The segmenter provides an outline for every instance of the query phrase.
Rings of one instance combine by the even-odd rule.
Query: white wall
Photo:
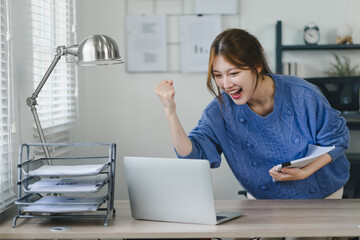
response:
[[[122,160],[124,156],[144,156],[175,157],[169,134],[167,123],[160,102],[155,95],[153,90],[157,83],[165,78],[175,80],[177,110],[186,132],[190,131],[196,124],[201,115],[202,111],[212,98],[206,87],[206,73],[200,74],[184,74],[179,72],[165,73],[147,73],[141,74],[127,73],[124,65],[114,65],[106,67],[79,68],[79,101],[80,117],[78,141],[87,142],[116,142],[117,146],[116,199],[126,199],[127,195]],[[243,28],[256,35],[267,52],[271,68],[274,69],[275,59],[275,25],[277,20],[283,20],[283,44],[302,44],[302,28],[308,21],[315,21],[321,29],[321,43],[335,43],[335,28],[343,22],[353,25],[353,42],[360,43],[360,1],[352,0],[320,0],[316,1],[308,0],[295,1],[281,0],[239,0],[239,15],[223,17],[224,22],[223,27],[238,27]],[[101,0],[77,0],[77,21],[78,41],[91,34],[106,34],[115,39],[119,44],[121,54],[126,61],[125,28],[125,14],[132,14],[171,13],[193,13],[193,0]],[[331,54],[327,52],[304,52],[302,53],[288,53],[284,55],[285,60],[294,60],[305,63],[307,76],[322,76],[332,58]],[[233,176],[224,160],[222,166],[213,171],[213,177],[216,199],[222,199],[239,198],[237,192],[241,187]],[[169,61],[176,70],[179,56],[175,50]],[[340,52],[352,56],[352,64],[360,64],[360,59],[355,59],[356,53]],[[356,133],[352,133],[352,145],[358,145],[356,140],[360,138]]]

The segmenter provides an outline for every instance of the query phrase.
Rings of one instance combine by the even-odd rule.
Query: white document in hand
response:
[[[277,165],[276,168],[277,171],[282,171],[280,170],[284,167],[295,167],[300,168],[304,167],[319,157],[329,152],[335,148],[335,146],[331,146],[327,147],[320,146],[309,144],[308,147],[308,151],[305,157],[295,160],[290,161],[280,164]]]

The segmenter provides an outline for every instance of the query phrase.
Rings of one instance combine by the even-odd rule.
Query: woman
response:
[[[229,29],[218,35],[211,45],[207,83],[207,87],[216,97],[205,109],[202,116],[197,125],[187,136],[177,116],[174,98],[175,91],[173,81],[165,80],[159,83],[155,90],[163,105],[169,124],[173,143],[178,157],[185,158],[208,159],[212,168],[219,167],[222,152],[239,182],[247,191],[250,195],[258,199],[306,199],[325,198],[331,196],[341,199],[343,187],[349,178],[349,164],[344,153],[349,143],[349,133],[344,118],[340,117],[340,112],[332,108],[326,99],[315,86],[298,77],[272,74],[269,69],[262,46],[254,36],[241,29]],[[308,144],[336,147],[327,154],[323,155],[303,168],[284,168],[279,172],[275,170],[275,165],[303,157],[307,153]]]

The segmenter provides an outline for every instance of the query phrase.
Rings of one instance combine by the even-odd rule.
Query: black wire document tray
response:
[[[104,226],[108,226],[108,221],[111,214],[115,214],[114,201],[115,168],[116,146],[114,143],[31,143],[27,144],[22,144],[19,149],[18,180],[18,198],[15,203],[18,207],[17,214],[13,220],[13,227],[15,227],[18,218],[104,218]],[[66,152],[69,157],[38,158],[30,156],[43,146],[58,148],[66,148]],[[101,156],[84,156],[91,151],[102,154]]]
[[[93,193],[97,192],[106,184],[108,179],[107,174],[99,174],[92,176],[85,176],[65,178],[41,178],[40,180],[30,184],[26,188],[23,184],[25,192],[36,193]]]
[[[105,163],[103,164],[79,165],[70,166],[68,165],[44,165],[34,170],[27,172],[23,169],[24,174],[31,176],[86,176],[99,174],[102,171],[107,168],[109,164]]]
[[[75,196],[43,196],[38,195],[37,198],[33,196],[33,203],[31,200],[25,199],[21,201],[17,201],[17,204],[22,206],[22,211],[32,213],[63,213],[86,212],[96,212],[102,203],[103,204],[106,200],[106,196],[83,197]]]

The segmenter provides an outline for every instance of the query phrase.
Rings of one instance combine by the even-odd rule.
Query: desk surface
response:
[[[12,216],[9,216],[0,222],[0,239],[28,239],[32,238],[41,239],[69,239],[73,238],[82,239],[90,239],[153,238],[232,238],[269,237],[291,237],[350,236],[360,236],[360,199],[343,199],[339,200],[244,200],[216,201],[216,210],[229,211],[242,211],[244,216],[216,226],[206,225],[173,223],[132,220],[128,201],[116,201],[115,205],[116,211],[115,217],[111,218],[107,227],[103,227],[103,219],[68,219],[64,220],[58,219],[18,219],[16,227],[12,228]],[[71,229],[55,232],[48,229],[57,226],[70,227]]]

